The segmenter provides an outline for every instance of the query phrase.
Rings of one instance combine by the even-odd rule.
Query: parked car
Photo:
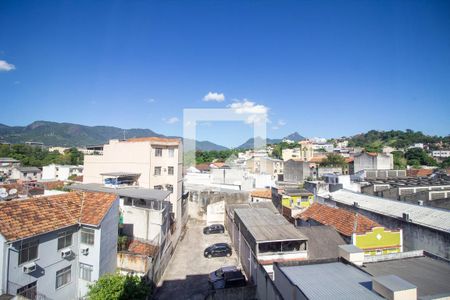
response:
[[[222,267],[209,274],[209,282],[212,283],[219,280],[223,278],[224,274],[224,273],[231,272],[240,272],[240,270],[235,266],[225,266],[223,267]]]
[[[207,247],[204,251],[204,256],[209,258],[214,257],[221,257],[226,256],[228,257],[232,255],[232,250],[230,246],[228,244],[224,243],[217,243]]]
[[[244,286],[246,285],[246,281],[245,277],[239,269],[238,271],[226,272],[224,273],[222,278],[212,283],[213,289],[221,289],[233,287],[239,287]]]
[[[225,230],[223,225],[219,224],[213,224],[209,226],[208,226],[203,229],[203,233],[206,234],[224,233]]]

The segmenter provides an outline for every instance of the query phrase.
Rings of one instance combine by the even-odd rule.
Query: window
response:
[[[173,166],[169,166],[168,169],[168,175],[174,175],[174,167]]]
[[[81,263],[80,264],[80,278],[87,281],[91,281],[92,272],[93,270],[93,266]]]
[[[16,294],[26,298],[29,299],[36,299],[37,297],[37,281],[36,281],[17,289]]]
[[[57,250],[59,250],[68,247],[72,245],[72,232],[66,231],[58,234],[58,243]]]
[[[34,240],[36,241],[32,241],[20,244],[19,257],[19,265],[32,260],[36,259],[38,256],[38,240]]]
[[[156,185],[155,187],[154,185],[154,189],[161,190],[163,189],[163,186],[161,185]]]
[[[162,157],[162,148],[155,148],[155,156],[158,157]]]
[[[57,289],[71,282],[71,266],[69,266],[67,267],[62,269],[56,272],[56,289]]]
[[[154,170],[154,175],[161,175],[161,167],[155,167]]]
[[[93,229],[86,228],[82,228],[81,231],[81,243],[90,245],[94,245],[94,239],[95,233]]]
[[[169,153],[169,157],[174,157],[174,151],[175,149],[174,148],[170,148],[169,150],[168,148]]]

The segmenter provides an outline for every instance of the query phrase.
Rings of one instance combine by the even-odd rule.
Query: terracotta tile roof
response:
[[[47,181],[42,183],[45,189],[50,190],[59,188],[63,188],[64,186],[64,182],[62,181]]]
[[[209,171],[210,169],[210,164],[208,163],[200,163],[202,164],[197,164],[196,167],[198,170],[203,171]]]
[[[354,161],[354,158],[352,157],[346,157],[345,160],[346,163],[350,163]]]
[[[132,240],[128,247],[128,251],[131,252],[135,254],[144,255],[152,257],[157,251],[158,247],[154,245],[136,240]]]
[[[180,139],[174,138],[170,138],[152,137],[142,137],[140,138],[131,138],[126,140],[126,142],[146,142],[165,143],[175,143],[179,144],[180,143]]]
[[[16,200],[0,203],[0,233],[9,241],[13,241],[53,231],[62,228],[81,223],[95,226],[99,225],[113,203],[117,198],[115,194],[88,192],[71,192],[52,196],[32,198],[23,200]]]
[[[434,172],[433,171],[432,169],[409,169],[411,170],[407,170],[407,176],[416,177],[422,177],[430,175]]]
[[[226,165],[225,164],[224,162],[214,162],[211,164],[219,168],[220,168]]]
[[[307,162],[314,163],[319,163],[326,159],[326,156],[316,156],[318,157],[313,157]]]
[[[313,205],[295,217],[306,221],[307,220],[311,219],[324,225],[328,225],[333,227],[340,233],[345,236],[350,236],[354,233],[361,234],[365,233],[375,227],[382,227],[381,225],[362,215],[340,208],[336,208],[326,205],[317,203],[313,203]],[[355,223],[357,224],[357,228],[354,231]]]
[[[251,197],[255,197],[262,198],[272,199],[272,194],[270,189],[265,189],[261,190],[256,190],[252,192],[251,193]]]

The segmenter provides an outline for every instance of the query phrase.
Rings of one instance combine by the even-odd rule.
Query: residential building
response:
[[[284,173],[283,180],[287,182],[302,183],[309,177],[311,176],[311,171],[309,165],[309,163],[300,159],[290,159],[284,162]]]
[[[342,208],[331,207],[323,204],[316,203],[296,216],[296,225],[301,227],[304,226],[315,226],[326,225],[331,226],[339,232],[347,243],[353,244],[364,251],[365,255],[378,255],[401,252],[403,243],[401,230],[389,230],[365,216]]]
[[[24,200],[14,200],[0,203],[0,271],[0,294],[19,295],[31,299],[77,299],[85,296],[91,283],[97,280],[104,274],[114,272],[116,268],[118,226],[119,220],[119,201],[117,195],[105,193],[73,192],[52,196],[35,198]]]
[[[262,189],[260,190],[256,190],[250,193],[250,202],[272,202],[272,193],[271,189]]]
[[[432,156],[438,158],[446,158],[450,157],[450,150],[435,150],[437,151],[432,151]]]
[[[104,144],[102,155],[85,155],[84,160],[83,183],[95,183],[102,184],[106,183],[119,184],[123,186],[134,184],[142,188],[153,189],[162,189],[170,192],[170,201],[177,228],[178,235],[183,222],[182,218],[187,216],[186,211],[186,207],[182,201],[183,186],[182,171],[182,163],[183,151],[180,139],[168,138],[149,137],[147,138],[134,138],[122,141],[116,140],[110,140],[108,144]]]
[[[294,189],[290,188],[287,188],[282,190],[277,190],[282,193],[281,194],[282,198],[282,206],[290,209],[299,208],[306,208],[312,205],[314,200],[314,195],[310,192],[305,189],[298,188]]]
[[[17,160],[12,158],[7,157],[4,157],[0,158],[0,176],[4,178],[9,178],[7,177],[11,176],[12,172],[13,169],[20,166],[20,161]]]
[[[385,227],[402,229],[404,251],[419,250],[423,250],[448,259],[450,258],[450,248],[449,244],[450,236],[450,211],[406,203],[404,202],[356,193],[341,189],[334,192],[317,195],[317,201],[356,212],[369,218]]]
[[[24,181],[36,180],[40,180],[42,175],[42,171],[39,168],[35,167],[20,167],[20,166],[12,169],[10,177],[10,179],[12,179]]]
[[[369,169],[382,170],[393,170],[393,158],[392,154],[377,153],[371,152],[363,152],[354,155],[354,173],[361,171]]]
[[[246,168],[249,172],[259,174],[267,174],[271,175],[274,180],[281,180],[283,176],[284,169],[282,160],[268,157],[255,157],[257,156],[251,158],[246,161]]]
[[[42,174],[42,179],[45,180],[49,180],[53,179],[60,180],[64,181],[69,179],[69,177],[76,176],[82,176],[83,174],[83,166],[67,165],[49,164],[51,165],[45,166],[43,167]]]
[[[264,208],[241,208],[240,205],[228,205],[226,208],[226,216],[225,225],[229,233],[233,244],[240,258],[240,262],[250,281],[256,282],[254,268],[260,263],[268,273],[272,273],[273,262],[306,260],[308,256],[307,238],[302,234],[290,223],[274,209]],[[270,203],[254,203],[250,205],[259,204],[266,205]]]
[[[325,144],[313,144],[312,147],[314,151],[319,152],[320,152],[320,150],[330,153],[334,151],[334,146],[333,144],[329,144],[323,143]]]
[[[56,151],[61,154],[64,154],[65,152],[66,151],[70,149],[71,148],[65,147],[53,146],[55,147],[49,147],[48,150],[49,152],[53,152]]]
[[[282,152],[282,157],[283,161],[287,161],[291,159],[306,161],[307,161],[313,157],[313,149],[310,143],[305,143],[296,148],[291,148],[283,149]]]

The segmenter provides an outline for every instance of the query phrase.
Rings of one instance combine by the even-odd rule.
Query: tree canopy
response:
[[[335,153],[329,153],[325,156],[327,157],[319,164],[322,166],[338,167],[342,167],[346,164],[345,159],[342,155]]]
[[[125,300],[132,299],[136,300],[145,299],[150,291],[149,286],[139,277],[135,275],[122,275],[118,273],[113,274],[108,274],[101,276],[97,282],[89,287],[88,299],[93,300]]]

